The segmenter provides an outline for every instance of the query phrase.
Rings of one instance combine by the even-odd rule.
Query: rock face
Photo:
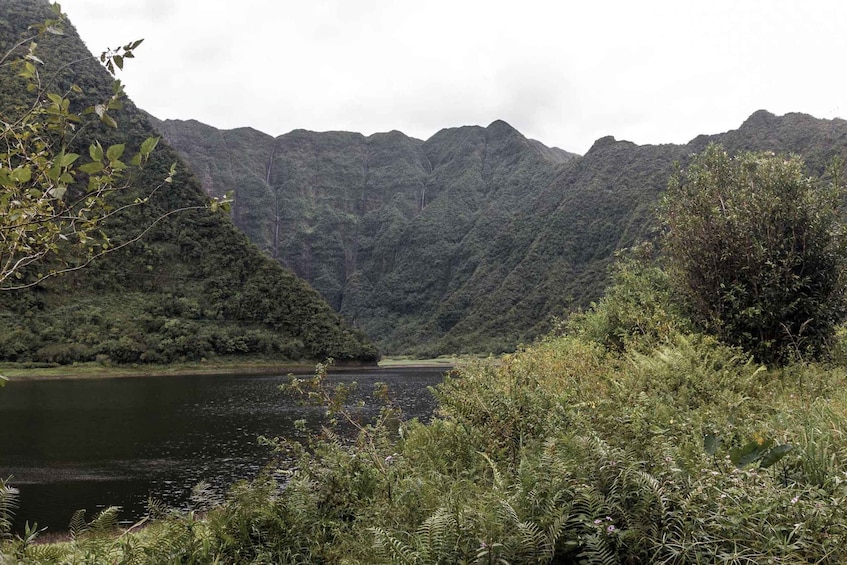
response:
[[[193,121],[155,121],[155,125],[196,171],[210,195],[235,190],[234,223],[266,252],[310,282],[336,309],[380,343],[384,351],[430,354],[463,351],[501,351],[536,337],[549,328],[551,319],[600,297],[614,252],[649,236],[658,199],[676,162],[682,162],[712,141],[723,143],[729,151],[762,150],[800,153],[806,157],[811,171],[819,173],[834,155],[843,155],[847,146],[847,123],[841,120],[826,121],[795,113],[780,117],[759,110],[737,130],[718,135],[697,137],[686,145],[640,146],[608,136],[598,140],[582,158],[526,138],[506,123],[444,129],[424,142],[395,131],[366,137],[355,133],[294,131],[274,139],[249,129],[221,131]]]

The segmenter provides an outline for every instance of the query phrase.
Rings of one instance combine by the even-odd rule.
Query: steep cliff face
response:
[[[471,126],[445,129],[423,142],[396,132],[365,137],[355,133],[295,131],[277,138],[269,151],[264,137],[250,149],[266,151],[265,160],[212,154],[204,146],[187,142],[190,130],[207,127],[191,122],[164,122],[162,132],[191,164],[231,159],[243,166],[252,163],[241,179],[218,177],[209,183],[213,193],[235,188],[238,201],[235,223],[265,250],[311,282],[333,306],[391,352],[506,351],[549,330],[551,319],[600,297],[615,251],[650,236],[659,195],[666,185],[675,162],[681,163],[713,141],[723,143],[730,151],[765,150],[800,153],[806,157],[811,171],[819,174],[833,156],[846,154],[847,128],[842,120],[824,121],[797,113],[779,117],[759,110],[736,130],[714,136],[699,136],[686,145],[640,146],[610,137],[599,139],[585,156],[579,157],[526,138],[501,120],[484,127]],[[230,140],[228,148],[250,143],[243,130],[213,133]],[[264,183],[262,204],[254,203],[251,185],[265,171]]]
[[[555,170],[573,156],[527,139],[505,122],[497,121],[488,127],[446,128],[425,142],[395,132],[365,136],[344,132],[317,133],[298,130],[271,140],[248,130],[217,131],[198,122],[153,122],[193,166],[210,195],[235,190],[234,222],[266,252],[308,280],[338,310],[393,352],[431,342],[433,333],[444,333],[457,322],[473,302],[462,297],[442,307],[445,299],[472,278],[486,248],[521,210],[531,211],[530,193],[552,180]]]

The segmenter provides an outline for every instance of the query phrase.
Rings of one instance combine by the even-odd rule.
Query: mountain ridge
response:
[[[484,126],[445,127],[423,142],[399,133],[366,136],[335,132],[292,132],[275,138],[273,173],[258,191],[275,196],[289,217],[276,216],[277,242],[273,245],[262,239],[269,220],[256,211],[268,208],[242,196],[241,207],[252,214],[249,221],[236,217],[236,224],[269,253],[311,282],[336,309],[372,336],[389,352],[438,353],[509,350],[550,330],[553,319],[600,297],[615,252],[651,235],[657,201],[677,161],[683,164],[710,142],[722,142],[729,151],[770,150],[804,154],[811,170],[819,173],[833,156],[845,154],[847,122],[827,122],[795,112],[781,117],[759,110],[733,131],[696,137],[686,144],[639,145],[610,136],[599,137],[585,155],[561,160],[555,151],[529,139],[501,119]],[[211,156],[179,138],[191,126],[172,120],[162,132],[191,163],[203,164]],[[258,174],[245,171],[241,178],[220,185],[244,191]],[[221,135],[237,138],[239,134],[229,129]]]

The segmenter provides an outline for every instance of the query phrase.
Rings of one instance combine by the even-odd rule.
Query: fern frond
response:
[[[517,540],[518,545],[514,547],[510,547],[512,554],[516,557],[537,562],[544,562],[552,558],[554,552],[554,548],[544,531],[534,523],[528,522],[522,522],[516,525]]]
[[[503,500],[498,501],[500,505],[500,509],[503,513],[503,516],[506,522],[511,526],[516,525],[520,523],[520,519],[514,509],[509,502]]]
[[[584,541],[583,550],[579,555],[587,565],[621,565],[618,555],[603,536],[594,534],[586,537]]]
[[[19,496],[19,490],[11,486],[7,483],[11,478],[4,480],[0,479],[0,540],[10,535],[13,520],[15,512],[18,506]]]
[[[555,549],[558,544],[561,537],[566,530],[566,527],[572,519],[571,508],[568,506],[560,509],[560,513],[550,523],[547,529],[547,537],[555,553]]]
[[[599,492],[591,486],[585,486],[578,489],[574,496],[572,507],[572,513],[577,520],[581,520],[585,522],[604,517],[609,514],[609,509],[605,497]]]
[[[78,539],[82,534],[88,530],[88,524],[85,518],[86,509],[78,509],[73,514],[69,524],[69,533],[72,541]]]
[[[69,562],[69,555],[71,552],[68,545],[34,543],[26,546],[21,559],[15,563],[25,562],[30,563],[64,563]],[[0,563],[6,563],[3,558],[0,554]]]
[[[157,519],[165,517],[168,513],[168,507],[163,501],[149,497],[146,504],[147,516],[152,519]]]
[[[493,485],[496,491],[503,491],[505,483],[502,475],[493,460],[485,453],[480,451],[479,453],[487,462],[492,471],[493,479]]]
[[[192,487],[190,498],[193,509],[197,511],[206,511],[218,505],[222,504],[223,500],[209,483],[205,481],[201,481]]]
[[[121,510],[121,506],[109,506],[101,511],[89,524],[89,531],[94,534],[105,534],[114,532],[118,527],[119,523],[118,518],[118,514]]]
[[[444,559],[448,559],[452,556],[459,534],[459,527],[455,517],[448,509],[443,507],[438,509],[428,518],[423,522],[416,533],[415,538],[418,553],[425,563],[436,563]]]
[[[424,563],[420,558],[418,553],[409,546],[383,529],[375,527],[369,529],[374,535],[374,548],[384,557],[390,559],[391,564],[415,565]]]

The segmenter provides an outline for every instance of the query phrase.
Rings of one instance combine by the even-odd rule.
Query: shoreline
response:
[[[294,374],[309,374],[314,372],[317,361],[313,362],[279,363],[255,361],[256,362],[208,363],[191,363],[167,365],[135,366],[103,366],[95,363],[48,367],[21,368],[12,365],[0,366],[0,373],[8,382],[35,380],[55,380],[158,377],[171,376],[192,376],[234,374],[255,375]],[[432,359],[396,359],[388,358],[373,364],[353,363],[345,364],[341,363],[333,365],[330,372],[351,372],[384,368],[425,368],[442,367],[446,370],[453,369],[460,360],[456,358]]]

